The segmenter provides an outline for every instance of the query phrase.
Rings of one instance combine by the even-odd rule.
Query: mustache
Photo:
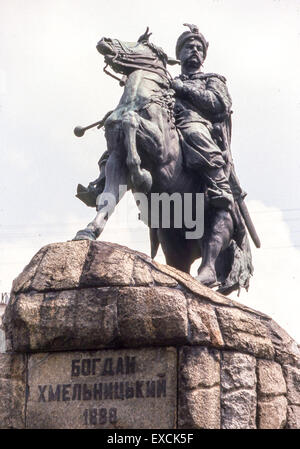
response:
[[[197,53],[193,53],[189,55],[184,59],[187,61],[191,59],[197,59],[197,61],[201,62],[202,60],[202,59]]]
[[[196,56],[199,60],[200,58],[200,57],[197,52],[192,52],[191,54],[191,58],[192,57]]]
[[[195,50],[191,50],[193,51],[186,52],[185,55],[186,58],[194,57],[198,57],[196,58],[201,59],[201,55]]]

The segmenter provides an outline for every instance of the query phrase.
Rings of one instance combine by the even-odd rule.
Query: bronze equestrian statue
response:
[[[207,53],[208,43],[195,25],[187,25],[190,31],[185,31],[178,39],[176,47],[176,60],[169,58],[162,49],[149,42],[148,28],[137,42],[129,43],[114,39],[102,38],[96,47],[112,70],[123,75],[120,84],[124,86],[124,92],[116,109],[107,113],[103,120],[85,128],[76,127],[74,131],[79,137],[87,129],[95,125],[104,126],[108,149],[99,160],[100,176],[86,188],[78,184],[77,197],[97,210],[96,218],[83,230],[77,232],[75,240],[87,239],[96,240],[103,230],[108,218],[127,189],[134,193],[142,192],[150,199],[152,194],[179,194],[183,197],[187,193],[204,193],[204,232],[202,237],[197,239],[186,239],[184,224],[180,229],[174,225],[174,216],[171,226],[167,229],[162,226],[154,228],[148,222],[151,244],[151,257],[154,258],[161,244],[168,265],[189,273],[192,262],[198,258],[202,258],[196,279],[210,287],[218,286],[218,291],[227,294],[242,287],[248,289],[250,277],[253,272],[250,248],[246,230],[248,230],[256,246],[261,246],[244,201],[245,193],[241,188],[235,173],[230,149],[231,131],[231,100],[224,77],[214,73],[202,73],[201,68]],[[181,64],[181,75],[173,80],[167,69],[167,64],[177,63]],[[106,199],[109,194],[117,200],[108,204]],[[127,186],[120,196],[119,185]]]

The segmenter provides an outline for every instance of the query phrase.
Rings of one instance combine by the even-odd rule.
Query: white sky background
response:
[[[103,73],[103,59],[94,46],[104,36],[135,42],[149,24],[152,35],[151,40],[175,57],[175,44],[185,22],[197,24],[210,43],[204,71],[220,73],[226,76],[233,101],[233,127],[232,150],[238,176],[243,187],[248,192],[247,203],[262,242],[262,249],[252,249],[255,271],[248,294],[244,291],[238,300],[271,316],[300,343],[299,315],[300,229],[299,173],[300,164],[300,0],[221,0],[157,1],[133,0],[127,1],[77,0],[0,0],[0,269],[0,291],[10,291],[12,281],[40,248],[51,242],[69,240],[94,217],[95,212],[75,198],[77,183],[87,184],[98,176],[97,160],[106,148],[103,132],[93,129],[80,139],[73,135],[74,125],[86,125],[100,119],[118,103],[122,91],[117,82]],[[102,235],[100,239],[119,243],[149,254],[148,230],[137,218],[138,213],[128,196],[120,205],[120,209]],[[174,75],[180,72],[177,68],[171,70]],[[161,253],[158,261],[165,261]]]

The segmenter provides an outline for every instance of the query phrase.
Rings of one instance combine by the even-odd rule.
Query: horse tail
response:
[[[149,233],[151,248],[151,258],[154,259],[157,253],[159,247],[158,230],[159,229],[152,229],[150,226],[149,229]]]

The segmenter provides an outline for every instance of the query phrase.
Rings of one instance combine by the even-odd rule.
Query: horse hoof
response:
[[[73,240],[74,241],[84,240],[88,240],[95,241],[97,238],[95,234],[92,230],[88,229],[86,229],[78,231],[76,235]]]
[[[194,279],[198,281],[200,283],[206,286],[207,287],[211,288],[218,287],[222,284],[215,279],[203,279],[203,277],[197,276]]]
[[[221,286],[221,282],[216,281],[208,285],[205,285],[210,288],[216,288]]]
[[[201,269],[198,274],[195,278],[197,281],[210,288],[216,287],[220,285],[221,284],[217,280],[216,274],[214,270],[208,267],[204,267],[206,268]]]

